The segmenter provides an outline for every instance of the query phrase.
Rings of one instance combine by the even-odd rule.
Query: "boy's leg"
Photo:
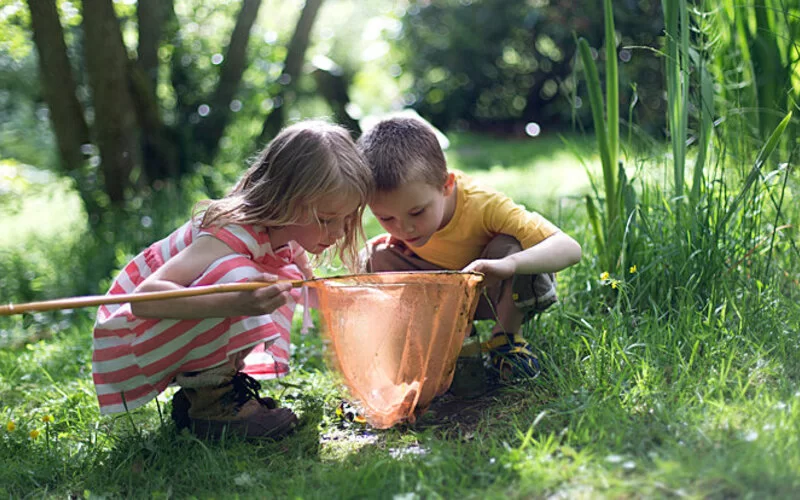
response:
[[[488,300],[485,296],[479,306],[477,317],[481,319],[496,319],[496,324],[492,331],[493,337],[488,343],[491,364],[503,378],[511,378],[519,376],[535,376],[539,371],[539,364],[529,344],[519,333],[523,323],[555,302],[555,284],[553,275],[517,275],[487,290]],[[488,244],[481,257],[492,259],[502,258],[522,250],[520,243],[513,236],[499,235]]]
[[[401,242],[391,242],[381,241],[377,238],[367,243],[367,248],[361,251],[360,258],[364,270],[368,272],[409,271],[421,270],[425,271],[440,270],[444,270],[441,267],[426,261],[416,255]]]

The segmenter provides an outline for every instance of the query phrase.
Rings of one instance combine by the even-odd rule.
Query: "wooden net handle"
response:
[[[309,284],[316,280],[280,280],[272,282],[252,282],[230,283],[192,287],[176,290],[113,295],[87,296],[17,304],[0,305],[0,316],[7,316],[29,312],[79,308],[112,304],[140,302],[197,296],[219,293],[243,291],[249,291],[281,283],[291,283],[294,288]]]

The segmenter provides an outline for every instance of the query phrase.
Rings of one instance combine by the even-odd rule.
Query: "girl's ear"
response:
[[[443,192],[444,196],[449,196],[453,191],[455,187],[456,182],[455,181],[455,175],[453,172],[449,172],[445,183],[443,187]]]

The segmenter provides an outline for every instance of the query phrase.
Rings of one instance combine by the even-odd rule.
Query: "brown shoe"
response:
[[[189,416],[190,401],[189,400],[184,389],[179,389],[173,396],[172,400],[171,417],[179,432],[180,431],[185,428],[189,428],[191,424],[191,420]]]
[[[293,430],[298,422],[297,416],[288,408],[278,408],[274,400],[270,398],[261,398],[258,393],[260,383],[246,374],[239,372],[228,382],[219,386],[190,388],[185,387],[181,390],[190,403],[188,415],[192,432],[200,438],[217,439],[225,435],[236,435],[246,438],[264,438],[279,439]],[[178,425],[180,420],[175,418],[173,405],[173,417]]]

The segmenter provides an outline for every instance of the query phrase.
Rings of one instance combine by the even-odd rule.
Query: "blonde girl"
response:
[[[361,235],[361,217],[372,188],[371,172],[345,129],[323,121],[306,121],[286,128],[269,144],[225,199],[206,202],[191,220],[164,239],[153,244],[128,263],[110,287],[109,294],[160,291],[220,283],[312,278],[312,273],[306,252],[319,256],[328,249],[337,251],[343,262],[354,269]],[[175,381],[181,388],[173,399],[173,417],[179,427],[188,427],[199,436],[216,438],[226,432],[246,437],[282,437],[296,425],[297,416],[287,408],[277,408],[274,400],[259,397],[257,380],[283,376],[288,372],[289,333],[295,305],[301,300],[301,292],[282,282],[256,290],[129,304],[103,306],[98,310],[93,343],[93,377],[102,414],[120,412],[144,405]]]

